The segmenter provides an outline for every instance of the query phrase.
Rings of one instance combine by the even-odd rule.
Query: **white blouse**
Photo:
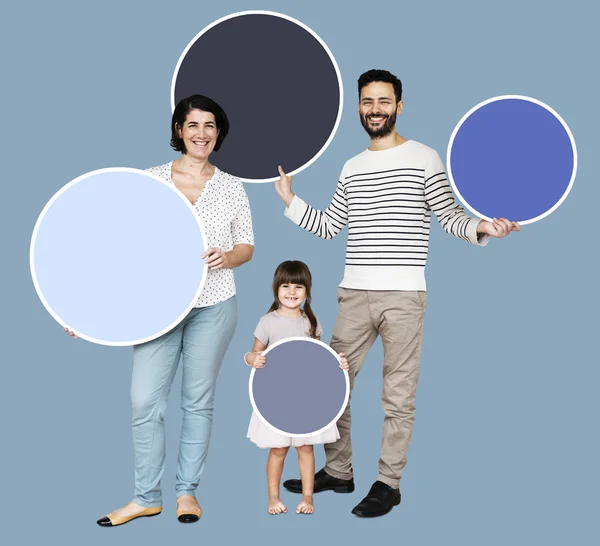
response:
[[[227,251],[232,250],[233,246],[240,244],[254,245],[253,230],[249,202],[242,183],[238,178],[226,173],[215,167],[214,175],[207,181],[204,188],[197,201],[193,205],[203,224],[208,246]],[[219,269],[214,271],[208,270],[206,282],[195,307],[205,307],[227,300],[236,293],[233,269]],[[172,184],[171,174],[172,162],[146,169],[151,173]]]

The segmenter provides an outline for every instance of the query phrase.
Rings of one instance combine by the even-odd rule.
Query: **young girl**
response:
[[[244,359],[247,365],[256,368],[263,368],[267,358],[261,354],[269,345],[288,337],[309,337],[319,340],[322,333],[322,326],[310,307],[312,278],[308,267],[301,261],[285,261],[278,266],[274,275],[273,286],[274,301],[267,314],[261,318],[255,332],[255,338],[252,351],[245,354]],[[270,449],[267,465],[268,497],[268,512],[273,515],[288,511],[279,496],[279,487],[285,459],[290,446],[296,446],[303,491],[302,499],[296,510],[297,513],[310,514],[314,512],[313,499],[314,477],[314,460],[313,445],[335,442],[340,436],[335,424],[319,434],[301,438],[295,438],[277,433],[268,428],[253,411],[247,435],[258,447]],[[341,369],[348,369],[347,359],[340,353]]]

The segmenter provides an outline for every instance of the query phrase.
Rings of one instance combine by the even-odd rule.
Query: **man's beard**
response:
[[[395,127],[396,119],[397,116],[395,112],[393,115],[388,117],[382,125],[377,129],[373,129],[369,127],[367,117],[362,115],[360,117],[361,123],[363,127],[369,135],[372,138],[376,139],[385,137],[392,133]]]

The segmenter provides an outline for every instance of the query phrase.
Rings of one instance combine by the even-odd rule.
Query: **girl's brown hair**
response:
[[[295,284],[304,285],[306,292],[306,297],[303,309],[304,313],[309,320],[310,328],[308,333],[309,337],[316,338],[317,320],[310,306],[311,300],[312,277],[309,269],[306,264],[300,261],[293,260],[283,262],[278,266],[275,272],[272,286],[274,298],[274,301],[269,309],[269,313],[278,309],[280,305],[278,297],[278,291],[280,286],[284,284]]]

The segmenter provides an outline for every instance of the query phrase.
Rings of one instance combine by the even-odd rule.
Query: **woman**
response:
[[[175,329],[153,341],[135,346],[131,389],[135,467],[135,495],[132,502],[96,521],[100,526],[118,526],[138,517],[158,515],[162,509],[160,482],[164,467],[165,453],[164,415],[168,395],[180,358],[182,362],[182,399],[183,419],[176,481],[177,515],[181,522],[194,522],[200,518],[202,512],[194,494],[203,470],[211,432],[215,386],[221,363],[236,326],[237,314],[233,269],[250,260],[253,253],[253,234],[249,204],[242,183],[236,178],[223,172],[209,162],[210,153],[219,150],[229,130],[228,118],[222,108],[212,100],[201,95],[194,95],[181,101],[173,112],[171,146],[182,154],[179,159],[148,170],[171,183],[185,195],[194,206],[203,223],[209,247],[202,256],[208,266],[206,283],[195,307]]]

